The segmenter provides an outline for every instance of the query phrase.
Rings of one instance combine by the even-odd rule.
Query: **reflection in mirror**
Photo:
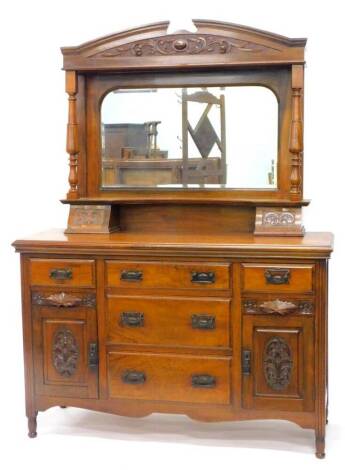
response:
[[[278,116],[278,102],[272,91],[260,86],[237,86],[230,87],[117,89],[108,93],[103,100],[101,110],[102,159],[102,187],[107,188],[122,186],[135,187],[151,186],[186,187],[266,188],[271,189],[277,188]]]

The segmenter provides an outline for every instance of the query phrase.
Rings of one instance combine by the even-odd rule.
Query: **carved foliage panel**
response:
[[[85,355],[86,343],[85,339],[86,329],[86,323],[82,320],[68,320],[48,319],[43,319],[44,379],[46,384],[61,383],[81,383],[85,382],[86,376],[86,359]]]
[[[255,362],[254,379],[255,383],[254,392],[255,396],[280,396],[297,398],[302,397],[303,377],[303,338],[302,331],[298,328],[294,328],[278,329],[265,327],[255,328],[254,335],[254,345],[256,364]]]

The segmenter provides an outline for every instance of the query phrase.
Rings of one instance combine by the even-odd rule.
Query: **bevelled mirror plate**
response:
[[[131,187],[183,187],[273,189],[277,188],[278,136],[278,102],[272,90],[262,86],[211,86],[196,88],[162,88],[116,89],[106,94],[101,106],[102,188]]]

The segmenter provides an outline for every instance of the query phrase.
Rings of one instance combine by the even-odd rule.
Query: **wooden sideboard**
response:
[[[27,413],[31,438],[36,436],[36,415],[52,406],[74,406],[129,416],[145,416],[153,412],[182,413],[199,420],[212,421],[255,419],[287,419],[305,428],[315,429],[317,456],[323,456],[327,406],[327,263],[332,247],[332,235],[325,233],[308,233],[302,238],[260,238],[249,234],[231,235],[161,234],[158,241],[155,233],[117,233],[109,235],[64,235],[62,230],[15,242],[16,250],[21,253],[23,299],[23,315]]]
[[[288,420],[315,431],[317,457],[324,458],[328,402],[327,297],[328,261],[334,245],[331,233],[306,233],[302,221],[302,209],[310,203],[303,198],[303,107],[305,39],[292,39],[247,27],[208,20],[194,20],[196,31],[169,33],[167,21],[118,33],[77,46],[62,49],[69,106],[66,149],[69,155],[69,190],[63,203],[71,205],[67,229],[48,232],[14,242],[15,250],[21,254],[26,411],[30,437],[36,437],[37,413],[54,406],[70,406],[141,418],[154,412],[183,414],[200,421],[224,421],[266,419]],[[245,105],[249,112],[236,114]]]

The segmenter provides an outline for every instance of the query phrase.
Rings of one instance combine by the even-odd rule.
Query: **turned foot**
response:
[[[28,430],[29,428],[28,436],[31,438],[35,438],[37,435],[37,413],[33,416],[29,416],[28,419]]]
[[[323,437],[316,437],[316,452],[315,454],[317,458],[321,459],[325,458],[325,438]]]

